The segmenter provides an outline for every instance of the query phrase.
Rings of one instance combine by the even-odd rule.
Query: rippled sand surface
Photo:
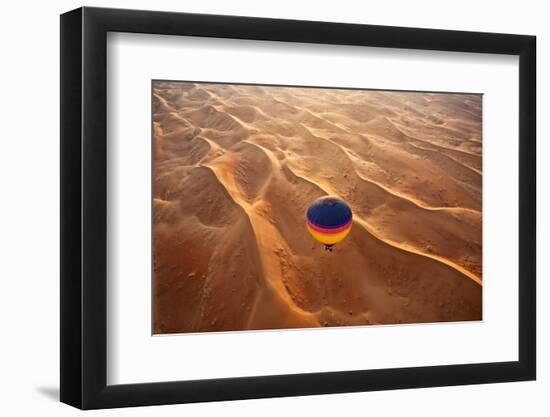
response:
[[[481,95],[420,93],[163,82],[153,82],[153,167],[154,247],[153,308],[154,333],[168,333],[474,320],[482,319],[482,224]],[[348,202],[355,216],[351,234],[329,254],[310,236],[305,226],[305,210],[314,199],[327,194],[336,195]]]

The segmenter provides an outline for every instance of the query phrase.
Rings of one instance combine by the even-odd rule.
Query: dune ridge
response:
[[[154,333],[167,333],[472,320],[481,320],[482,275],[481,252],[481,96],[465,95],[209,84],[157,81],[153,85],[154,213],[154,239],[153,316]],[[351,234],[330,255],[306,232],[303,215],[312,200],[328,193],[345,199],[355,213]]]

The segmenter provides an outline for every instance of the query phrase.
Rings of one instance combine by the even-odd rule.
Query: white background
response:
[[[218,40],[130,34],[110,34],[108,38],[108,243],[108,384],[116,384],[330,371],[508,361],[517,361],[517,286],[518,252],[517,240],[518,196],[518,57],[511,56],[280,43],[236,40]],[[151,190],[150,79],[181,79],[300,85],[382,88],[483,93],[483,322],[472,322],[295,330],[257,331],[151,337]],[[507,224],[507,239],[502,239],[502,224]]]
[[[0,314],[3,330],[0,359],[2,400],[0,410],[7,415],[72,415],[78,412],[56,402],[58,387],[58,334],[59,211],[58,166],[59,86],[58,13],[82,5],[73,1],[59,1],[54,4],[34,2],[4,4],[2,16],[2,64],[0,68],[3,82],[1,107],[2,123],[2,147],[0,169],[0,183],[3,194],[0,217],[0,276],[3,281]],[[550,209],[549,193],[542,194],[543,186],[550,178],[550,168],[541,166],[550,156],[547,144],[539,148],[539,304],[539,376],[537,382],[320,396],[300,398],[263,400],[104,411],[93,413],[101,415],[233,415],[249,415],[314,414],[319,416],[341,414],[452,416],[477,415],[547,415],[550,368],[545,352],[549,352],[550,330],[546,322],[550,308],[541,302],[550,295],[550,288],[547,279],[550,269],[542,258],[549,249],[550,224],[540,214]],[[539,77],[548,66],[550,29],[547,25],[544,2],[531,1],[513,2],[482,2],[465,0],[459,3],[390,1],[373,3],[348,1],[328,2],[276,2],[204,0],[197,2],[135,1],[89,1],[87,5],[247,15],[394,25],[536,34],[538,38],[538,95],[539,141],[548,131],[548,122],[541,119],[550,93],[548,83]]]

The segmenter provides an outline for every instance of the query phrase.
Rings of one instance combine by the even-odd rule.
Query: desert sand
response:
[[[153,333],[171,333],[480,320],[482,316],[482,120],[480,95],[304,88],[153,81]],[[330,193],[347,201],[354,213],[352,232],[330,253],[311,237],[305,226],[305,210],[314,199]]]

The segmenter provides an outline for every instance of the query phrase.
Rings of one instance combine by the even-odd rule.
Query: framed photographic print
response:
[[[535,38],[531,36],[145,11],[82,8],[61,15],[61,401],[85,409],[531,380],[536,374],[535,260],[536,232],[535,153]]]

